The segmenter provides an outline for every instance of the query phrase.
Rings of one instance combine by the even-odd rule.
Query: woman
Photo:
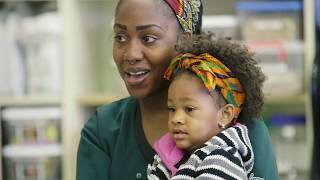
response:
[[[120,0],[116,8],[114,30],[115,36],[113,52],[113,56],[120,74],[124,81],[131,97],[117,101],[111,104],[100,107],[86,124],[82,131],[78,152],[77,167],[77,180],[94,179],[146,179],[147,163],[153,160],[154,151],[151,146],[159,138],[168,131],[167,127],[168,113],[166,102],[168,83],[163,77],[164,71],[176,53],[175,46],[179,36],[183,34],[199,33],[201,27],[202,5],[200,0]],[[255,166],[253,171],[256,176],[274,180],[278,178],[275,160],[267,130],[262,121],[256,121],[248,126],[250,139],[254,150],[255,157]]]

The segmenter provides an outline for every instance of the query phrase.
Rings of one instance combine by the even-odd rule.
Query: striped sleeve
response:
[[[244,125],[238,124],[233,127],[226,129],[206,142],[204,146],[196,150],[185,163],[180,166],[175,176],[171,178],[173,180],[205,179],[206,180],[226,180],[224,179],[233,180],[245,180],[251,177],[251,173],[253,166],[254,157],[252,147],[248,135],[248,130]],[[162,163],[155,163],[147,169],[153,172],[151,173],[160,179],[170,179],[170,175],[170,174]],[[159,157],[158,161],[162,162]],[[156,155],[154,160],[157,160]]]
[[[242,179],[247,179],[247,175],[241,164],[241,162],[238,158],[234,156],[229,152],[223,149],[217,149],[213,151],[200,163],[197,169],[198,174],[197,178],[205,177],[208,179],[215,179],[219,177],[223,179],[233,180]]]
[[[152,164],[148,164],[147,171],[147,176],[149,180],[165,180],[170,179],[170,173],[163,163],[162,162],[159,156],[159,155],[156,154],[154,157],[154,160]]]
[[[190,158],[186,164],[182,165],[176,175],[172,178],[173,180],[194,179],[226,179],[230,180],[247,179],[247,174],[241,165],[241,161],[231,153],[227,151],[223,149],[217,149],[213,151],[208,155],[207,154],[203,160],[202,157],[205,153],[200,149],[194,154]]]
[[[189,179],[208,179],[206,180],[215,179],[213,180],[220,179],[236,180],[240,179],[244,180],[248,178],[251,172],[253,165],[253,152],[248,136],[247,128],[243,125],[238,124],[235,127],[229,128],[206,142],[205,146],[197,150],[192,154],[187,162],[179,167],[179,170],[176,175],[172,179],[176,180]]]

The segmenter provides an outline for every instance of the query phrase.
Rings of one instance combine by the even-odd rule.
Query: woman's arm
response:
[[[85,125],[83,129],[82,129],[80,142],[77,155],[77,165],[76,180],[86,180],[90,179],[99,180],[108,180],[109,178],[110,159],[107,155],[107,153],[102,149],[99,137],[98,124],[98,119],[96,114],[94,114]]]

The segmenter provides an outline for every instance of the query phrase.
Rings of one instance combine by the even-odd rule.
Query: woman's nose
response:
[[[139,43],[133,40],[132,40],[128,45],[126,49],[125,48],[124,56],[124,60],[130,64],[131,65],[135,64],[137,62],[142,60],[143,59],[143,55],[142,48],[139,44]]]

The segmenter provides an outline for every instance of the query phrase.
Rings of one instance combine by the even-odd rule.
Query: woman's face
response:
[[[113,48],[113,56],[118,68],[119,72],[125,83],[130,95],[140,100],[153,94],[167,89],[168,83],[163,77],[165,69],[175,54],[174,46],[175,46],[180,31],[177,20],[174,17],[166,16],[165,17],[163,7],[151,0],[125,0],[120,6],[116,14],[114,28],[115,38]]]

